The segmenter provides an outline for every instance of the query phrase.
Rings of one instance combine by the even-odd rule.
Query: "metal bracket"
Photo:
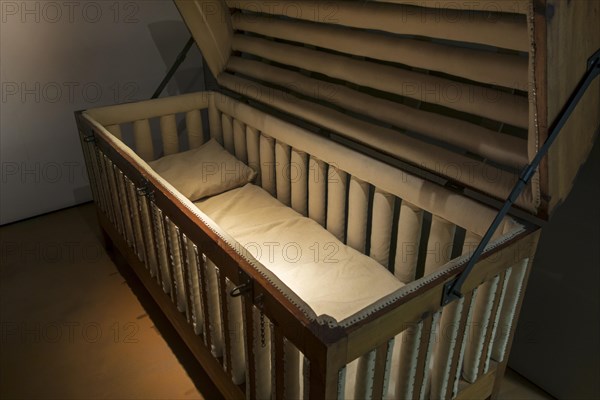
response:
[[[96,138],[92,131],[92,133],[91,134],[84,137],[84,142],[89,143],[94,143],[96,142]]]
[[[154,99],[160,96],[164,89],[185,59],[189,51],[194,43],[194,39],[191,35],[190,37],[181,51],[178,55],[173,64],[167,73],[154,93],[151,98]]]
[[[577,105],[591,84],[600,74],[600,49],[589,59],[587,64],[588,68],[586,72],[551,126],[546,140],[530,164],[523,169],[518,180],[504,204],[498,213],[474,252],[463,271],[453,280],[447,282],[444,286],[441,303],[444,306],[455,300],[459,299],[463,296],[461,290],[462,286],[482,254],[489,243],[493,235],[512,206],[528,183],[534,174],[543,158],[547,153],[571,115]]]
[[[155,199],[154,198],[154,190],[150,188],[150,184],[148,180],[144,178],[142,178],[140,182],[140,184],[136,189],[138,196],[143,197],[147,197],[151,200]]]
[[[239,269],[238,272],[240,284],[232,289],[229,293],[231,297],[238,297],[253,290],[253,286],[252,281],[249,275],[244,272],[243,270]]]

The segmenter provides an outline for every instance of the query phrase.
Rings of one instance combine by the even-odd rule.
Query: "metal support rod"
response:
[[[164,89],[185,59],[194,42],[193,37],[190,37],[185,45],[181,51],[178,55],[175,61],[161,82],[159,86],[154,93],[151,98],[154,99],[160,96]]]
[[[550,128],[548,137],[529,165],[524,168],[521,173],[518,180],[504,204],[498,213],[472,255],[463,271],[453,280],[445,284],[442,299],[442,306],[462,297],[461,288],[470,273],[479,259],[497,229],[512,206],[531,179],[538,167],[542,159],[547,153],[571,115],[577,105],[591,84],[600,74],[600,49],[588,60],[588,68],[585,74]]]

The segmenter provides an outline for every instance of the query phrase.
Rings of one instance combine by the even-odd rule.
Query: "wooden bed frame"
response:
[[[375,351],[374,397],[380,397],[384,386],[386,363],[390,339],[407,329],[421,323],[425,328],[419,358],[422,365],[430,352],[430,335],[436,334],[431,328],[433,315],[443,309],[440,301],[444,284],[454,278],[464,267],[464,262],[446,269],[436,277],[413,282],[414,288],[363,319],[346,327],[323,324],[309,317],[259,273],[241,254],[201,221],[172,193],[141,164],[115,145],[110,133],[80,113],[78,119],[92,186],[99,204],[98,217],[107,238],[125,257],[219,388],[227,398],[243,398],[247,390],[254,394],[252,368],[248,369],[248,389],[231,384],[231,369],[224,370],[224,365],[231,365],[231,360],[217,359],[210,352],[210,335],[197,336],[190,324],[190,316],[179,311],[171,295],[165,294],[156,277],[151,277],[148,264],[140,259],[150,260],[158,252],[156,231],[161,226],[145,211],[155,207],[161,211],[163,220],[169,220],[179,228],[180,244],[186,239],[197,246],[199,254],[204,254],[219,267],[220,297],[228,296],[225,284],[226,279],[237,285],[250,284],[252,289],[242,295],[245,311],[245,348],[251,348],[254,339],[252,306],[259,307],[273,326],[274,375],[275,398],[284,398],[283,340],[290,341],[310,361],[309,398],[334,398],[338,397],[339,371],[356,358]],[[524,260],[528,260],[527,273],[536,247],[538,231],[524,231],[483,256],[463,288],[468,303],[477,288]],[[495,377],[501,375],[507,362],[503,361],[485,373],[481,364],[480,378],[472,385],[462,382],[461,389],[466,397],[474,391],[490,395],[497,384]],[[127,220],[133,226],[151,225],[154,229],[141,229],[145,252],[141,257],[136,253],[133,241],[127,242]],[[492,319],[496,318],[500,311],[503,291],[498,290],[494,297]],[[451,355],[455,376],[460,373],[459,362],[461,346],[456,346]],[[465,312],[458,328],[460,340],[465,340],[469,313]],[[190,260],[186,258],[182,265],[185,276],[189,279]],[[486,351],[491,351],[491,328],[487,330]],[[221,312],[227,321],[226,301],[221,300]],[[415,387],[420,387],[425,376],[421,373],[415,380]],[[247,352],[248,364],[253,365],[252,352]],[[169,266],[173,277],[174,262],[172,256]],[[128,185],[133,186],[134,190],[122,190]],[[225,333],[225,348],[230,347]],[[171,256],[176,249],[169,248],[168,252]],[[170,292],[175,294],[176,288],[172,287]],[[210,312],[204,308],[205,317]]]
[[[427,370],[435,329],[434,315],[440,316],[445,308],[441,304],[444,286],[462,272],[467,260],[450,265],[434,276],[421,278],[409,285],[410,289],[357,321],[343,326],[317,319],[307,314],[260,273],[253,264],[212,228],[207,225],[137,158],[117,143],[116,125],[126,122],[146,121],[192,110],[173,101],[158,99],[140,106],[129,105],[120,121],[105,124],[96,122],[82,111],[76,114],[78,126],[94,199],[98,206],[98,218],[107,243],[114,246],[125,258],[224,396],[229,399],[256,398],[255,360],[252,348],[255,341],[255,310],[259,309],[268,321],[271,337],[273,398],[286,399],[285,348],[289,342],[303,354],[309,365],[303,395],[311,399],[332,399],[341,397],[340,371],[357,358],[370,356],[372,364],[369,398],[381,398],[385,395],[391,341],[395,336],[416,326],[424,332],[419,339],[413,398],[427,398]],[[600,38],[594,35],[590,16],[599,6],[541,0],[515,2],[521,11],[531,17],[537,51],[533,64],[533,84],[537,94],[533,108],[537,116],[536,140],[543,141],[548,133],[549,127],[585,70],[585,61],[600,45]],[[166,220],[177,228],[177,242],[166,241],[171,277],[176,266],[172,256],[176,251],[180,253],[186,293],[190,293],[190,268],[198,268],[201,282],[205,256],[218,266],[220,309],[223,319],[227,320],[227,281],[246,289],[242,295],[247,371],[245,385],[232,384],[230,351],[220,358],[211,355],[211,334],[196,335],[192,326],[191,299],[188,295],[186,311],[181,312],[174,297],[177,289],[173,278],[170,294],[163,290],[159,269],[153,272],[150,261],[159,257],[158,236]],[[471,312],[463,312],[456,329],[458,342],[448,354],[451,371],[443,398],[493,398],[497,395],[507,363],[511,344],[540,232],[538,228],[527,224],[524,230],[483,254],[463,286],[463,310],[469,310],[476,291],[497,278],[503,283],[508,269],[520,263],[526,263],[524,278],[520,286],[513,289],[518,298],[509,327],[507,347],[500,362],[492,360],[487,368],[482,361],[475,382],[460,380],[463,343],[467,339]],[[535,213],[538,218],[546,218],[569,191],[573,178],[589,152],[599,125],[600,92],[596,82],[575,112],[565,131],[540,167],[539,182],[542,200]],[[490,359],[494,337],[492,325],[497,321],[507,288],[491,293],[491,311],[484,339],[483,359]],[[571,29],[590,39],[580,48],[567,48],[558,32]],[[196,110],[207,109],[209,117],[214,119],[211,99],[226,97],[221,93],[197,94]],[[204,332],[210,332],[206,293],[203,289]],[[201,33],[192,18],[182,12],[195,36]],[[264,109],[279,112],[283,107],[281,103],[267,102]],[[191,245],[196,247],[196,260],[190,260],[189,251],[182,247]],[[232,346],[224,323],[224,348]],[[255,105],[251,96],[234,101]],[[231,8],[244,8],[243,2],[228,2]],[[455,188],[456,182],[445,176],[448,187]],[[210,64],[210,49],[203,48]],[[451,383],[459,379],[457,393]],[[196,38],[202,48],[202,39]]]

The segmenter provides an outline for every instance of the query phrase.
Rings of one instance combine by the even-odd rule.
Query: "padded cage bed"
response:
[[[480,200],[481,195],[502,200],[517,180],[517,171],[533,159],[547,131],[548,105],[536,73],[544,65],[535,59],[536,21],[532,2],[498,2],[492,12],[479,3],[449,9],[425,2],[416,6],[393,2],[280,2],[279,7],[267,2],[175,1],[221,90],[98,108],[76,114],[98,218],[106,237],[124,256],[226,398],[266,399],[375,398],[397,399],[486,398],[498,392],[540,230],[507,215],[462,287],[463,297],[442,307],[443,286],[461,273],[498,211]],[[544,218],[567,193],[572,177],[591,146],[598,121],[576,126],[580,140],[560,144],[579,156],[577,165],[555,178],[545,162],[515,204],[524,212]],[[470,94],[448,100],[451,86]],[[577,110],[589,110],[598,97],[588,97]],[[463,23],[447,25],[449,14]],[[565,152],[550,153],[556,163]]]

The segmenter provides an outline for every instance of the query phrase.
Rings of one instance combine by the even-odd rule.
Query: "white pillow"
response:
[[[183,152],[165,156],[154,161],[148,163],[154,170],[185,196],[193,201],[218,194],[244,185],[252,181],[257,173],[229,153],[216,140],[212,139],[203,145],[197,148]]]

